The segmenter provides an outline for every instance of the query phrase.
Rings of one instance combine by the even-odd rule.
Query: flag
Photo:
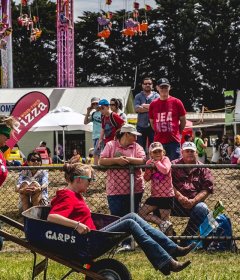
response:
[[[152,10],[152,7],[149,5],[145,4],[145,8],[147,12],[148,11]]]
[[[218,227],[218,222],[216,221],[216,217],[224,211],[224,207],[221,201],[218,201],[215,206],[214,209],[214,211],[210,211],[207,216],[199,227],[200,236],[202,237],[206,237],[214,230]],[[195,248],[201,248],[202,246],[202,241],[199,241],[196,246]]]
[[[230,91],[224,91],[225,107],[225,124],[227,125],[231,125],[234,120],[234,91],[232,90]]]
[[[27,133],[32,126],[36,123],[45,115],[49,112],[50,103],[48,98],[42,93],[38,91],[34,91],[28,93],[18,100],[18,101],[13,108],[10,115],[14,117],[19,122],[19,126],[15,127],[10,139],[8,139],[6,143],[9,148],[13,148],[16,143]]]
[[[111,5],[112,1],[113,0],[106,0],[106,5]]]

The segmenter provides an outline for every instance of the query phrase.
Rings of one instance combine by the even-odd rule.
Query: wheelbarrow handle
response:
[[[4,215],[0,215],[0,220],[7,224],[16,228],[22,231],[24,231],[24,225]]]

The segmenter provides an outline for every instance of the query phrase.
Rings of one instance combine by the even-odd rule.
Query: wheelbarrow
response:
[[[132,280],[130,273],[124,264],[112,258],[114,254],[113,252],[119,243],[130,235],[122,232],[110,232],[100,231],[100,229],[120,218],[115,216],[92,213],[92,217],[97,229],[86,234],[82,235],[68,227],[52,223],[46,220],[50,210],[50,206],[35,206],[23,212],[24,220],[24,225],[21,224],[5,216],[0,215],[0,220],[15,228],[25,232],[26,239],[22,239],[3,230],[0,230],[0,235],[7,239],[30,250],[34,257],[32,272],[32,280],[41,273],[43,272],[43,279],[46,280],[47,278],[48,259],[51,259],[72,269],[66,273],[61,279],[65,279],[74,272],[81,273],[86,275],[86,280],[96,279],[103,280]],[[45,256],[45,259],[37,264],[37,254]],[[109,257],[98,259],[101,256],[110,251]]]

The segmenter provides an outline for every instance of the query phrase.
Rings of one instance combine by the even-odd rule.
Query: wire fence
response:
[[[149,166],[103,167],[95,166],[95,181],[89,187],[88,191],[84,196],[92,212],[122,216],[132,211],[138,212],[142,217],[146,219],[154,225],[164,231],[167,229],[161,226],[162,223],[168,226],[171,230],[167,234],[176,239],[192,239],[197,236],[199,237],[198,228],[202,221],[202,214],[206,211],[204,207],[191,216],[191,211],[184,211],[172,197],[171,191],[169,187],[170,182],[168,177],[157,174],[156,170]],[[214,184],[212,193],[206,198],[205,202],[209,210],[213,210],[217,202],[221,200],[225,208],[224,213],[231,219],[233,232],[233,239],[240,240],[240,170],[238,166],[230,165],[204,165],[200,167],[195,165],[176,165],[172,167],[173,181],[175,185],[178,179],[180,184],[183,180],[184,176],[177,178],[173,176],[180,167],[186,174],[185,181],[190,180],[195,184],[205,188],[201,171],[198,178],[191,178],[191,171],[193,167],[204,172],[207,170],[212,174]],[[19,174],[23,170],[31,167],[11,167],[6,181],[0,189],[0,213],[9,217],[19,222],[23,223],[23,219],[19,193],[15,191]],[[65,187],[66,185],[63,172],[61,167],[42,167],[41,169],[48,170],[49,178],[48,192],[49,202],[53,198],[57,190]],[[2,229],[10,233],[23,237],[23,233],[5,224],[2,224]],[[4,250],[17,250],[15,245],[5,241]],[[161,194],[156,197],[157,192]],[[150,174],[150,179],[146,177]]]

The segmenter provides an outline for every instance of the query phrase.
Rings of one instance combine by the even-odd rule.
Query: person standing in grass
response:
[[[137,137],[141,135],[132,124],[124,124],[117,135],[115,140],[109,141],[106,145],[100,156],[99,165],[109,166],[114,165],[121,166],[145,164],[146,156],[142,146],[136,143]],[[107,178],[106,189],[109,208],[112,215],[123,216],[130,212],[131,207],[130,203],[131,199],[130,194],[130,184],[129,169],[122,169],[109,169],[107,172]],[[144,189],[144,183],[142,170],[139,168],[135,169],[134,178],[134,212],[138,212]],[[121,249],[125,251],[131,250],[131,240],[128,239],[124,241]]]
[[[153,166],[153,169],[146,169],[144,176],[144,179],[147,181],[151,180],[151,197],[148,198],[143,206],[139,209],[139,215],[147,221],[152,222],[158,225],[161,231],[168,235],[170,234],[172,227],[172,223],[170,222],[170,218],[171,210],[173,207],[174,196],[175,196],[172,182],[171,167],[171,163],[169,159],[165,154],[164,148],[160,142],[153,142],[149,148],[150,159],[145,163]],[[154,215],[154,211],[159,208],[160,217]]]
[[[91,122],[93,123],[92,138],[94,150],[93,154],[94,158],[94,164],[98,166],[98,162],[102,147],[103,146],[99,146],[98,148],[98,142],[100,137],[101,129],[101,115],[100,108],[98,105],[99,100],[100,102],[100,98],[96,97],[93,97],[91,100],[91,105],[87,108],[87,112],[85,116],[84,123],[85,125]]]
[[[4,155],[2,149],[4,149],[5,146],[6,148],[6,141],[10,138],[12,130],[17,122],[13,117],[1,115],[0,118],[0,186],[3,184],[7,177],[8,173],[8,171],[6,165],[6,160],[4,157]],[[2,248],[3,244],[3,240],[1,236],[0,237],[0,251]]]

